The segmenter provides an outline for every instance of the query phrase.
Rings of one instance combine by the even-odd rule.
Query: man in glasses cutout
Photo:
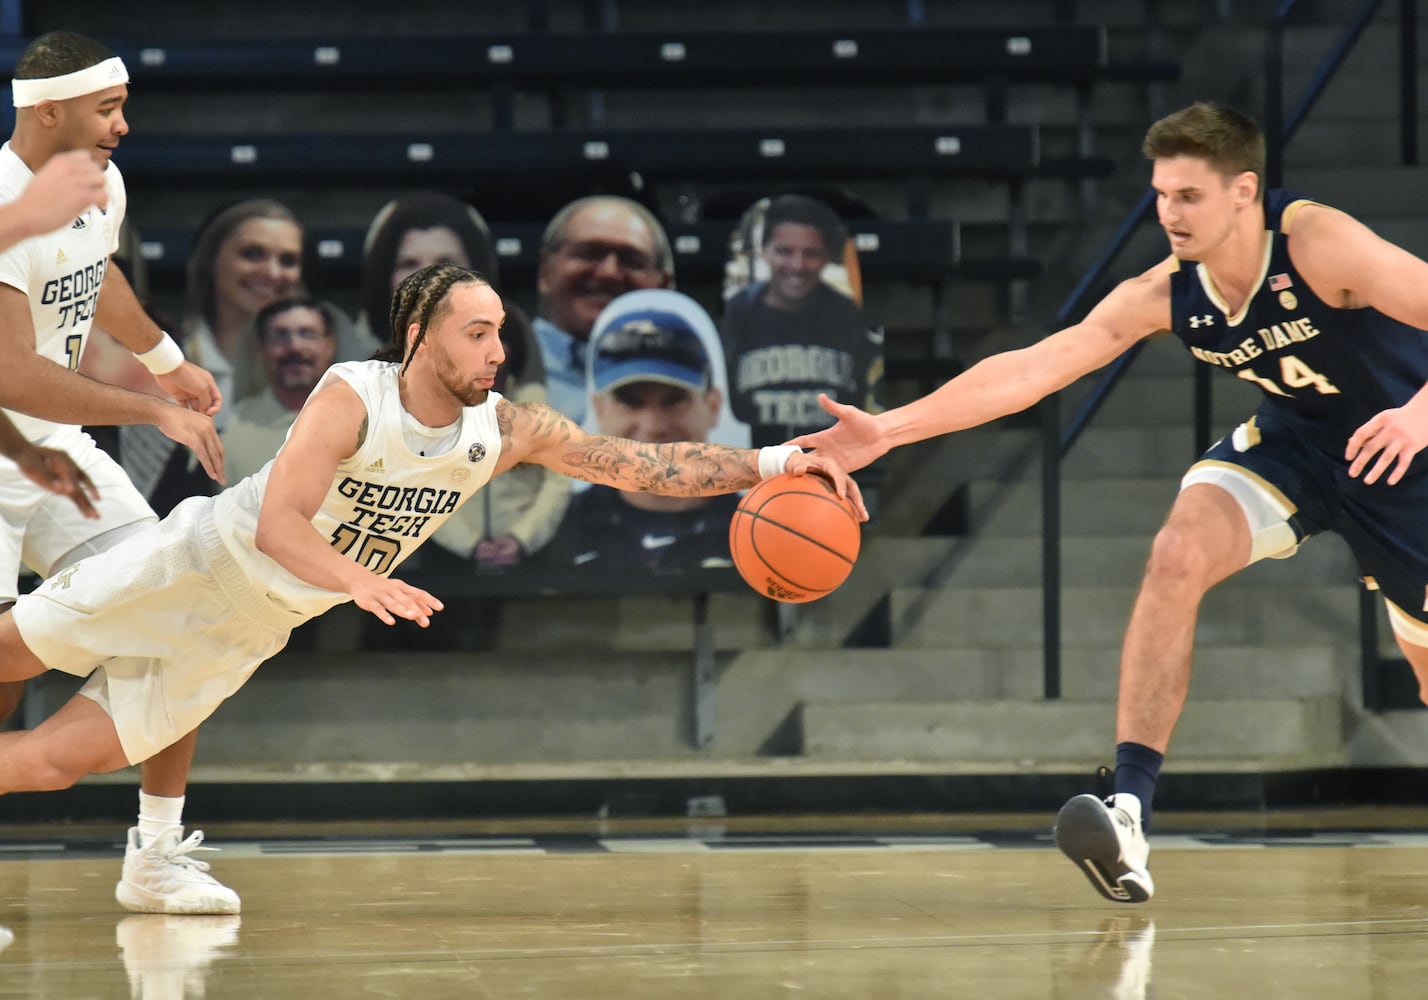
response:
[[[650,211],[633,200],[617,196],[597,195],[575,200],[558,211],[549,223],[541,242],[537,283],[539,302],[534,327],[546,368],[550,405],[579,424],[586,420],[586,347],[598,315],[614,298],[634,290],[672,287],[674,283],[673,255],[663,227]]]

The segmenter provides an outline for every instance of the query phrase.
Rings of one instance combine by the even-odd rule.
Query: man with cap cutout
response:
[[[592,409],[601,433],[648,442],[705,441],[719,420],[723,396],[715,381],[710,352],[687,317],[669,306],[669,291],[634,291],[618,298],[594,329],[588,351]],[[555,538],[543,553],[542,564],[553,568],[632,573],[731,566],[728,542],[729,525],[738,496],[672,497],[630,493],[594,485],[574,498]]]

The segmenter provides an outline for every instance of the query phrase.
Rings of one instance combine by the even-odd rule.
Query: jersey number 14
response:
[[[1313,388],[1320,394],[1337,394],[1341,391],[1329,381],[1327,377],[1311,368],[1295,356],[1281,356],[1279,360],[1280,368],[1280,383],[1262,376],[1249,369],[1241,369],[1236,373],[1239,378],[1255,383],[1267,392],[1285,397],[1293,395],[1284,388],[1295,389]]]

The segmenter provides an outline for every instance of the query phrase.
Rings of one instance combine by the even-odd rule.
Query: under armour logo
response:
[[[1198,328],[1202,326],[1208,326],[1213,325],[1214,321],[1213,315],[1208,314],[1201,316],[1191,316],[1188,321],[1191,328]]]

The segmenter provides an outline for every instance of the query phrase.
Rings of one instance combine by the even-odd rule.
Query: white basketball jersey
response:
[[[97,301],[111,253],[116,250],[127,201],[125,187],[118,168],[111,162],[104,171],[110,201],[106,209],[91,207],[67,225],[55,231],[21,241],[0,253],[0,281],[27,294],[35,335],[35,350],[43,357],[71,370],[76,369],[89,333]],[[0,205],[15,201],[34,176],[7,141],[0,149]],[[8,410],[4,411],[27,438],[37,442],[62,425]]]
[[[367,361],[336,364],[325,374],[319,388],[338,376],[357,392],[368,412],[367,435],[355,454],[341,463],[312,524],[340,553],[385,577],[436,531],[454,511],[489,481],[500,457],[501,439],[496,417],[499,394],[492,391],[481,405],[464,408],[455,446],[441,455],[425,457],[413,452],[402,437],[403,416],[398,387],[398,363]],[[214,520],[226,548],[246,571],[255,589],[286,607],[312,617],[350,599],[348,595],[311,586],[256,549],[255,540],[258,516],[272,462],[221,494],[214,500]]]

